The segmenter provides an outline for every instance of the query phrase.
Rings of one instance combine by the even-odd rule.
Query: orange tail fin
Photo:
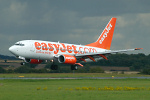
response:
[[[109,50],[111,45],[111,42],[112,40],[115,27],[116,19],[118,18],[111,18],[111,19],[105,28],[102,33],[99,37],[96,42],[89,44],[85,45],[88,46],[89,46],[101,48]]]

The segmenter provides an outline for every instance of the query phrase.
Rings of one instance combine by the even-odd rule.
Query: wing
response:
[[[83,61],[86,62],[86,59],[89,59],[95,62],[97,61],[94,59],[98,59],[103,58],[107,60],[108,60],[107,57],[108,54],[110,54],[122,52],[128,52],[129,51],[140,50],[144,48],[134,48],[136,49],[131,49],[117,50],[111,50],[104,52],[91,53],[81,54],[77,54],[73,55],[77,58],[78,58],[79,61]]]

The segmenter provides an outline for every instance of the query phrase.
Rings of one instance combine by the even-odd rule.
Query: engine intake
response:
[[[70,64],[74,65],[77,61],[76,57],[71,55],[67,55],[65,53],[64,55],[60,55],[58,58],[59,63]]]

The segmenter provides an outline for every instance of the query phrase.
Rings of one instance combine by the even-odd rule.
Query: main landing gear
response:
[[[78,68],[78,66],[76,65],[71,65],[71,70],[77,70]]]

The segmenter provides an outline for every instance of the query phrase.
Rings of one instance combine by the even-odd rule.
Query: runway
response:
[[[35,79],[39,80],[42,79],[40,80],[48,79],[52,80],[53,79],[67,79],[65,80],[72,79],[150,79],[150,77],[15,77],[11,78],[0,78],[0,80],[11,79],[30,79],[37,80]]]

